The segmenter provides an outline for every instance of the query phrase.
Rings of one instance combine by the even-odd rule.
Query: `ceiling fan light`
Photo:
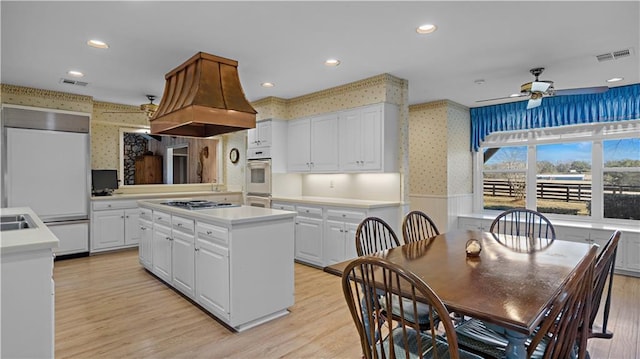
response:
[[[521,97],[523,95],[519,93],[514,93],[509,96],[509,97],[513,98],[517,97]]]

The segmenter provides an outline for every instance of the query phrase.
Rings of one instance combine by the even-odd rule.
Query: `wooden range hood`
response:
[[[208,137],[255,127],[256,112],[246,99],[240,83],[237,70],[238,62],[233,60],[199,52],[184,63],[165,75],[166,82],[163,96],[156,112],[150,120],[151,134],[196,137]]]

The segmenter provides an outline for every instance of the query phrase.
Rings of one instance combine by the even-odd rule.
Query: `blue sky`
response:
[[[554,164],[577,161],[583,161],[591,163],[591,142],[570,142],[572,143],[541,145],[537,145],[537,161],[548,161]],[[631,159],[640,160],[640,138],[628,138],[619,140],[610,140],[604,141],[604,161],[614,160]],[[526,147],[516,147],[518,150],[518,158],[524,161],[526,158]],[[501,156],[497,154],[486,164],[498,163],[504,160]],[[514,147],[510,150],[513,151]]]

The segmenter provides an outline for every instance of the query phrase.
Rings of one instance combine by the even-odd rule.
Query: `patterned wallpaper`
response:
[[[222,136],[224,140],[223,144],[223,156],[222,156],[224,163],[223,169],[226,180],[227,190],[244,190],[246,155],[246,130],[227,134]],[[229,153],[233,147],[239,150],[240,157],[238,163],[232,164],[229,158]]]
[[[36,107],[71,111],[87,113],[92,113],[93,101],[92,97],[61,92],[51,91],[4,84],[0,85],[1,96],[1,102],[7,104],[12,104]]]
[[[409,153],[410,181],[409,185],[410,193],[414,195],[437,195],[442,196],[472,193],[472,156],[469,150],[470,122],[469,108],[450,101],[437,101],[429,103],[410,106],[409,111]]]

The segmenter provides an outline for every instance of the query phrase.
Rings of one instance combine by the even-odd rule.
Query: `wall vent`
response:
[[[69,79],[61,78],[60,81],[60,83],[64,84],[80,86],[85,87],[89,84],[86,82]]]
[[[611,60],[618,60],[616,59],[627,57],[632,55],[632,51],[629,47],[629,49],[624,49],[598,55],[596,55],[598,62],[601,62]]]

